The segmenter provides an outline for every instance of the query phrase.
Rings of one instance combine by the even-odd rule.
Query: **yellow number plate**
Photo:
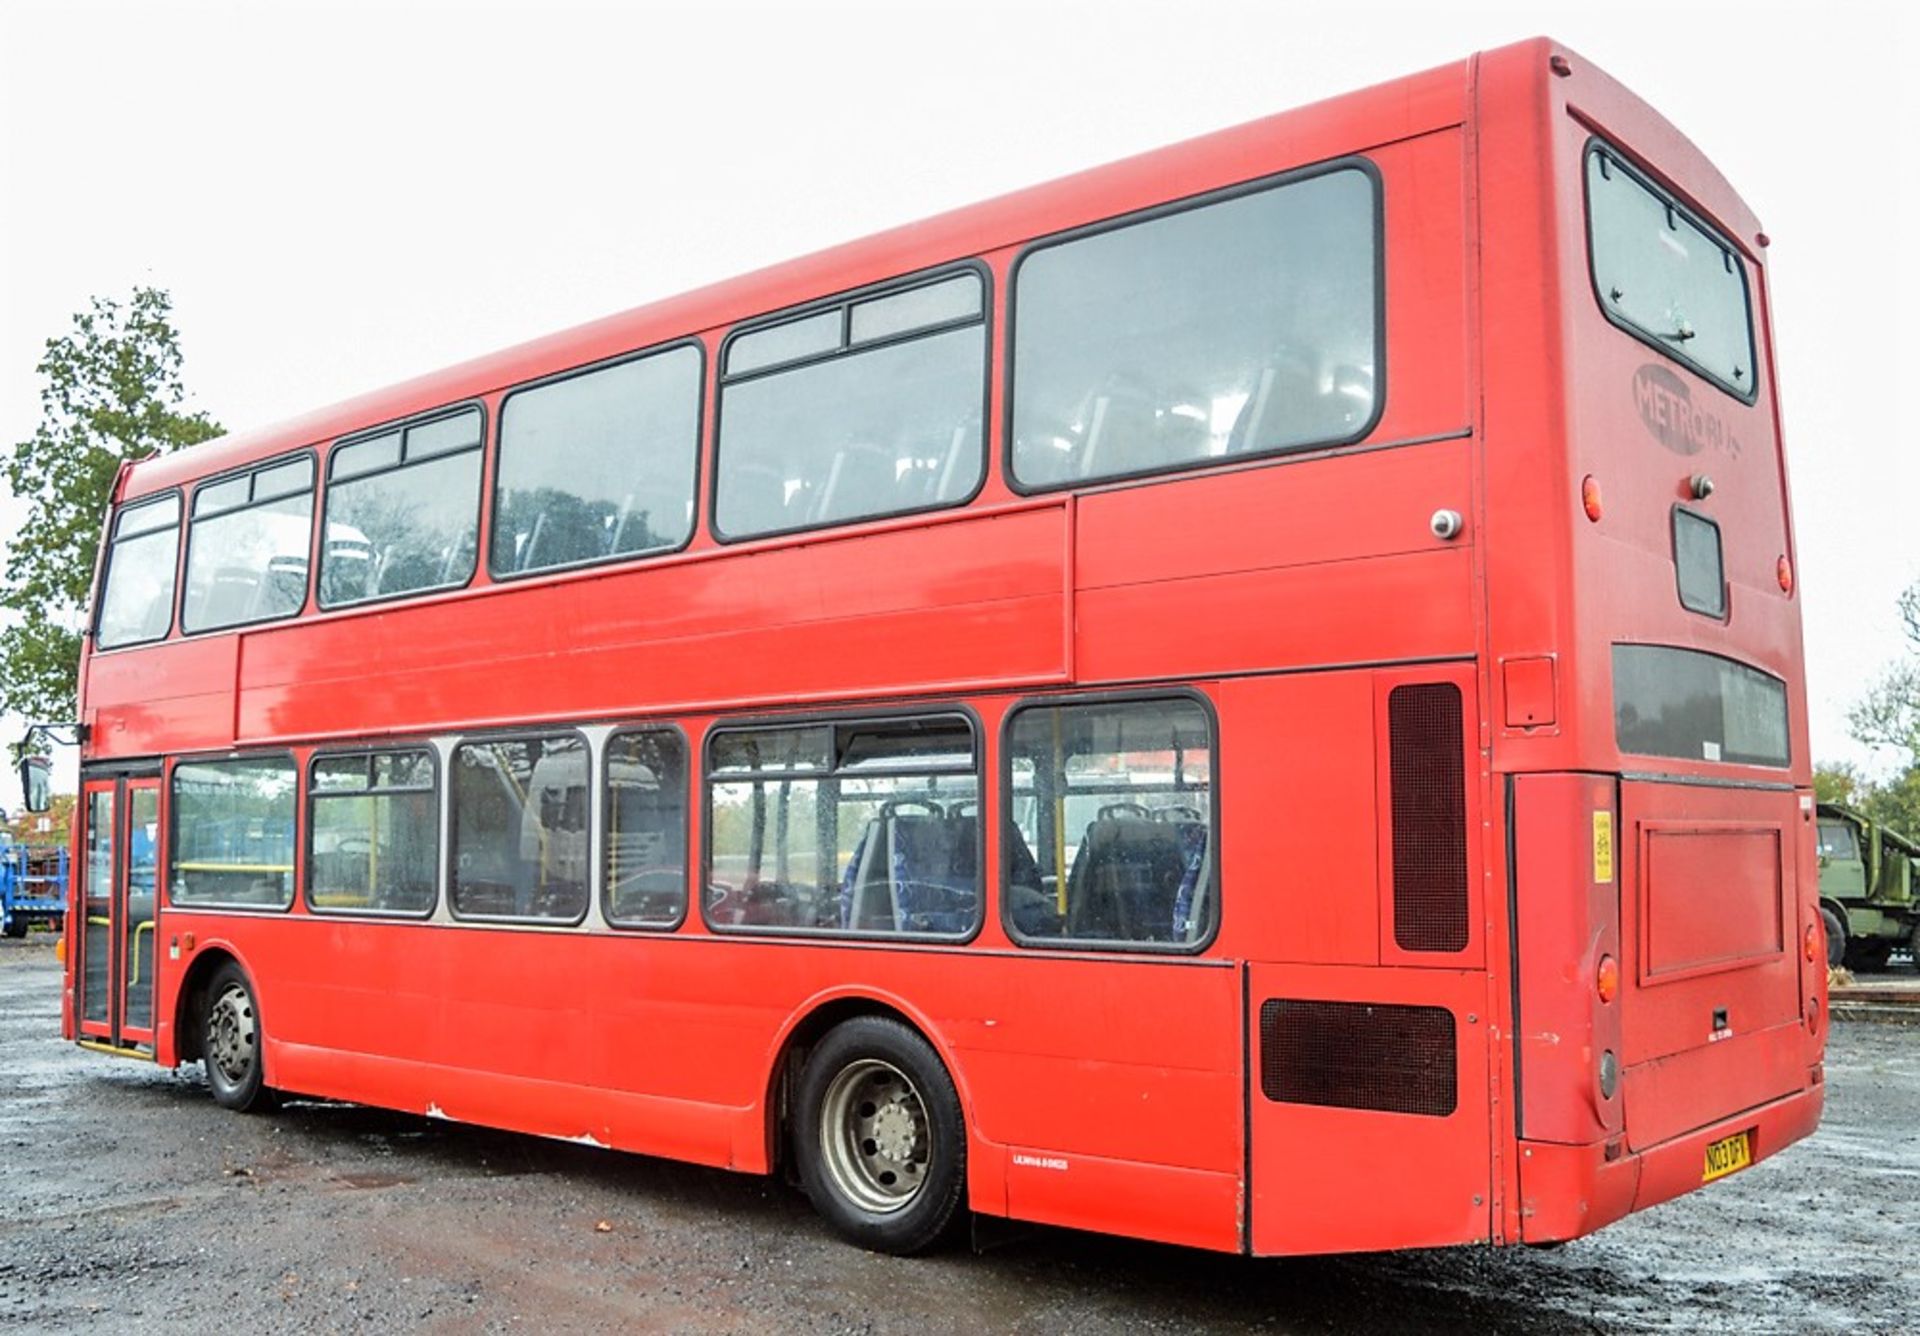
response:
[[[1709,1145],[1705,1152],[1702,1182],[1711,1182],[1752,1164],[1751,1129],[1722,1139]]]

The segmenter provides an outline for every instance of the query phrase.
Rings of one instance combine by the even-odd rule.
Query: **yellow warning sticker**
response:
[[[1592,813],[1593,878],[1596,883],[1610,883],[1614,876],[1613,813],[1607,810],[1597,810]]]

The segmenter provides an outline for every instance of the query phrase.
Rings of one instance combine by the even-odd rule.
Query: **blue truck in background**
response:
[[[15,842],[10,836],[0,832],[0,929],[6,937],[23,938],[34,921],[48,922],[56,931],[61,927],[67,903],[70,855],[66,847]]]

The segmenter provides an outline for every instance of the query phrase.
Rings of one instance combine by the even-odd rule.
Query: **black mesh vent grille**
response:
[[[1260,1015],[1261,1089],[1272,1101],[1435,1116],[1451,1115],[1457,1105],[1457,1072],[1454,1016],[1445,1008],[1406,1005],[1271,999],[1263,1003]]]
[[[1397,686],[1389,695],[1394,937],[1402,950],[1458,952],[1468,944],[1468,915],[1465,792],[1461,692],[1452,682]]]

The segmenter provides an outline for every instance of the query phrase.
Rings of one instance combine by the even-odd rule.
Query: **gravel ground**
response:
[[[1829,1046],[1827,1119],[1815,1138],[1730,1180],[1558,1250],[1463,1250],[1255,1262],[1057,1230],[1030,1230],[994,1249],[903,1261],[865,1254],[833,1239],[796,1193],[779,1183],[346,1105],[298,1101],[271,1118],[224,1114],[208,1100],[195,1067],[178,1073],[87,1054],[56,1038],[58,973],[46,940],[0,941],[0,1330],[585,1330],[939,1332],[1001,1329],[1055,1332],[1211,1329],[1284,1331],[1915,1331],[1920,1318],[1920,1028],[1843,1023]]]

